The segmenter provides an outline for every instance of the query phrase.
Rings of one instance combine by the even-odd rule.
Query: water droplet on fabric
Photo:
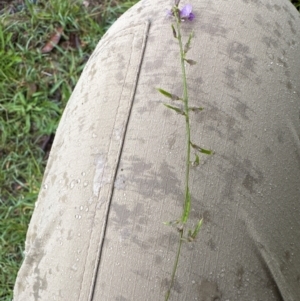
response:
[[[45,184],[43,185],[43,189],[47,190],[48,186],[49,185]]]
[[[82,172],[81,175],[84,176],[87,174],[84,172]]]
[[[70,188],[73,189],[75,185],[75,180],[72,180],[70,184]]]
[[[97,136],[97,134],[93,133],[92,136],[94,138],[98,137]]]

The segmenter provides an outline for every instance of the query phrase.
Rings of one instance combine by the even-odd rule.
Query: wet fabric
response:
[[[185,119],[164,106],[165,99],[155,89],[159,87],[179,95],[183,92],[177,43],[173,36],[166,11],[174,1],[142,0],[118,20],[101,40],[87,64],[66,108],[58,128],[32,219],[27,233],[25,258],[15,283],[14,301],[45,300],[114,300],[118,301],[163,300],[168,287],[178,244],[178,232],[162,223],[180,217],[183,205],[185,149]],[[195,66],[186,66],[191,106],[202,106],[204,111],[191,114],[192,141],[215,152],[214,156],[201,156],[201,164],[191,170],[191,187],[192,201],[191,224],[195,225],[202,216],[205,221],[196,241],[183,244],[177,276],[170,300],[229,301],[297,301],[300,297],[300,120],[300,15],[287,0],[214,0],[193,0],[195,19],[182,25],[184,38],[193,30],[195,34],[188,57],[198,62]]]

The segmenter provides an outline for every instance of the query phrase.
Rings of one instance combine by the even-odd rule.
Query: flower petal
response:
[[[188,20],[191,21],[195,18],[195,15],[191,12],[189,15]]]
[[[192,12],[192,6],[190,4],[186,4],[180,11],[180,17],[183,18],[189,18],[189,17]]]

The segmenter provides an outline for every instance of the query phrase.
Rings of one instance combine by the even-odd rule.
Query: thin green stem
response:
[[[180,50],[180,57],[182,73],[183,85],[183,96],[184,108],[186,124],[186,161],[185,184],[185,196],[184,211],[181,220],[181,222],[185,224],[188,218],[190,205],[189,186],[190,163],[190,122],[189,118],[188,99],[188,93],[186,73],[185,64],[185,55],[182,40],[179,15],[175,14],[176,18],[176,23],[177,29],[178,39]]]
[[[183,230],[181,230],[180,233],[180,238],[179,242],[176,256],[175,261],[173,268],[171,279],[171,281],[167,292],[165,296],[165,301],[168,301],[170,296],[171,290],[173,286],[177,269],[178,264],[181,250],[181,248],[183,241]]]
[[[180,231],[180,238],[177,252],[173,268],[170,285],[165,297],[165,301],[169,301],[170,293],[174,283],[176,273],[178,266],[181,249],[182,244],[183,240],[184,226],[188,219],[191,205],[190,202],[191,202],[189,188],[190,163],[190,154],[191,150],[190,139],[190,121],[189,116],[188,95],[187,80],[186,76],[185,61],[185,54],[182,41],[181,30],[180,26],[181,20],[180,20],[179,12],[175,13],[177,32],[177,38],[179,43],[180,51],[180,59],[182,72],[183,86],[183,95],[184,109],[186,125],[186,160],[185,183],[185,196],[183,212],[181,218],[182,228]]]

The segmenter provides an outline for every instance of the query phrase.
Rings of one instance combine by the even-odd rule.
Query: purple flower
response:
[[[193,20],[195,16],[192,12],[192,6],[190,4],[186,4],[180,11],[180,18],[183,20],[187,20],[191,21]]]
[[[179,14],[180,18],[182,21],[187,20],[192,21],[195,17],[195,16],[192,12],[192,6],[190,4],[186,4],[180,11],[179,9]],[[167,12],[167,16],[174,16],[174,10],[168,10]],[[178,11],[178,8],[177,9]]]

